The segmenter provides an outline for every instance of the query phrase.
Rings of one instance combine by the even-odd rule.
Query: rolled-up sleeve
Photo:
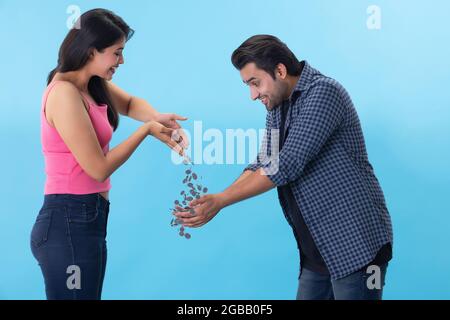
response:
[[[271,164],[262,164],[262,168],[266,172],[269,179],[277,186],[282,186],[298,179],[303,174],[306,164],[318,154],[325,143],[342,122],[346,106],[339,87],[328,82],[322,81],[310,88],[303,102],[297,101],[297,103],[302,103],[298,113],[291,121],[288,136],[279,154],[279,157],[277,162],[278,168],[275,173],[269,174]]]
[[[244,168],[244,172],[248,170],[255,171],[262,167],[264,162],[263,159],[267,158],[267,152],[271,150],[270,146],[271,144],[271,137],[270,133],[272,126],[273,121],[272,120],[272,113],[268,112],[266,116],[265,132],[256,159],[246,167]]]

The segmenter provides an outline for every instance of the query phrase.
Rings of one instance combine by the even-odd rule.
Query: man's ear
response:
[[[285,79],[287,75],[287,69],[285,65],[281,63],[279,63],[276,67],[275,74],[281,78],[281,79]]]

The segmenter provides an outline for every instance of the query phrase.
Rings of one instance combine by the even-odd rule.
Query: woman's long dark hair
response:
[[[51,82],[56,72],[61,72],[61,73],[78,70],[85,66],[88,61],[92,49],[94,48],[101,52],[104,49],[115,44],[123,38],[127,41],[131,38],[134,32],[122,19],[111,11],[104,9],[93,9],[81,15],[74,28],[69,31],[62,44],[59,51],[57,67],[50,72],[47,79],[47,85]],[[88,83],[88,91],[97,104],[107,104],[108,108],[107,111],[109,123],[113,126],[114,130],[118,128],[119,119],[118,112],[113,104],[104,79],[97,76],[93,76]]]

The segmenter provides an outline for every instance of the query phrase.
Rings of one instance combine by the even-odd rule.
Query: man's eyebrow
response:
[[[247,80],[243,80],[244,83],[247,84],[253,80],[257,79],[255,77],[251,77],[251,78]]]
[[[116,50],[123,50],[125,48],[123,47],[119,47],[121,48],[117,48]]]

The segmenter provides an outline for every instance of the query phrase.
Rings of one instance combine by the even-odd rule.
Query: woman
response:
[[[62,44],[59,53],[58,66],[48,75],[48,86],[43,94],[41,117],[41,135],[45,164],[46,177],[44,202],[31,232],[31,249],[41,268],[44,277],[47,299],[100,299],[105,271],[107,252],[105,241],[109,208],[108,192],[111,188],[109,176],[127,160],[145,138],[150,135],[162,141],[181,155],[188,142],[182,136],[176,141],[170,138],[180,127],[176,121],[187,119],[173,114],[160,114],[144,100],[131,96],[110,81],[117,69],[124,61],[122,53],[126,42],[134,32],[122,19],[110,11],[102,9],[95,9],[85,13],[80,17],[79,28],[71,29]],[[113,131],[118,127],[119,113],[145,123],[127,139],[109,151],[109,144]]]

